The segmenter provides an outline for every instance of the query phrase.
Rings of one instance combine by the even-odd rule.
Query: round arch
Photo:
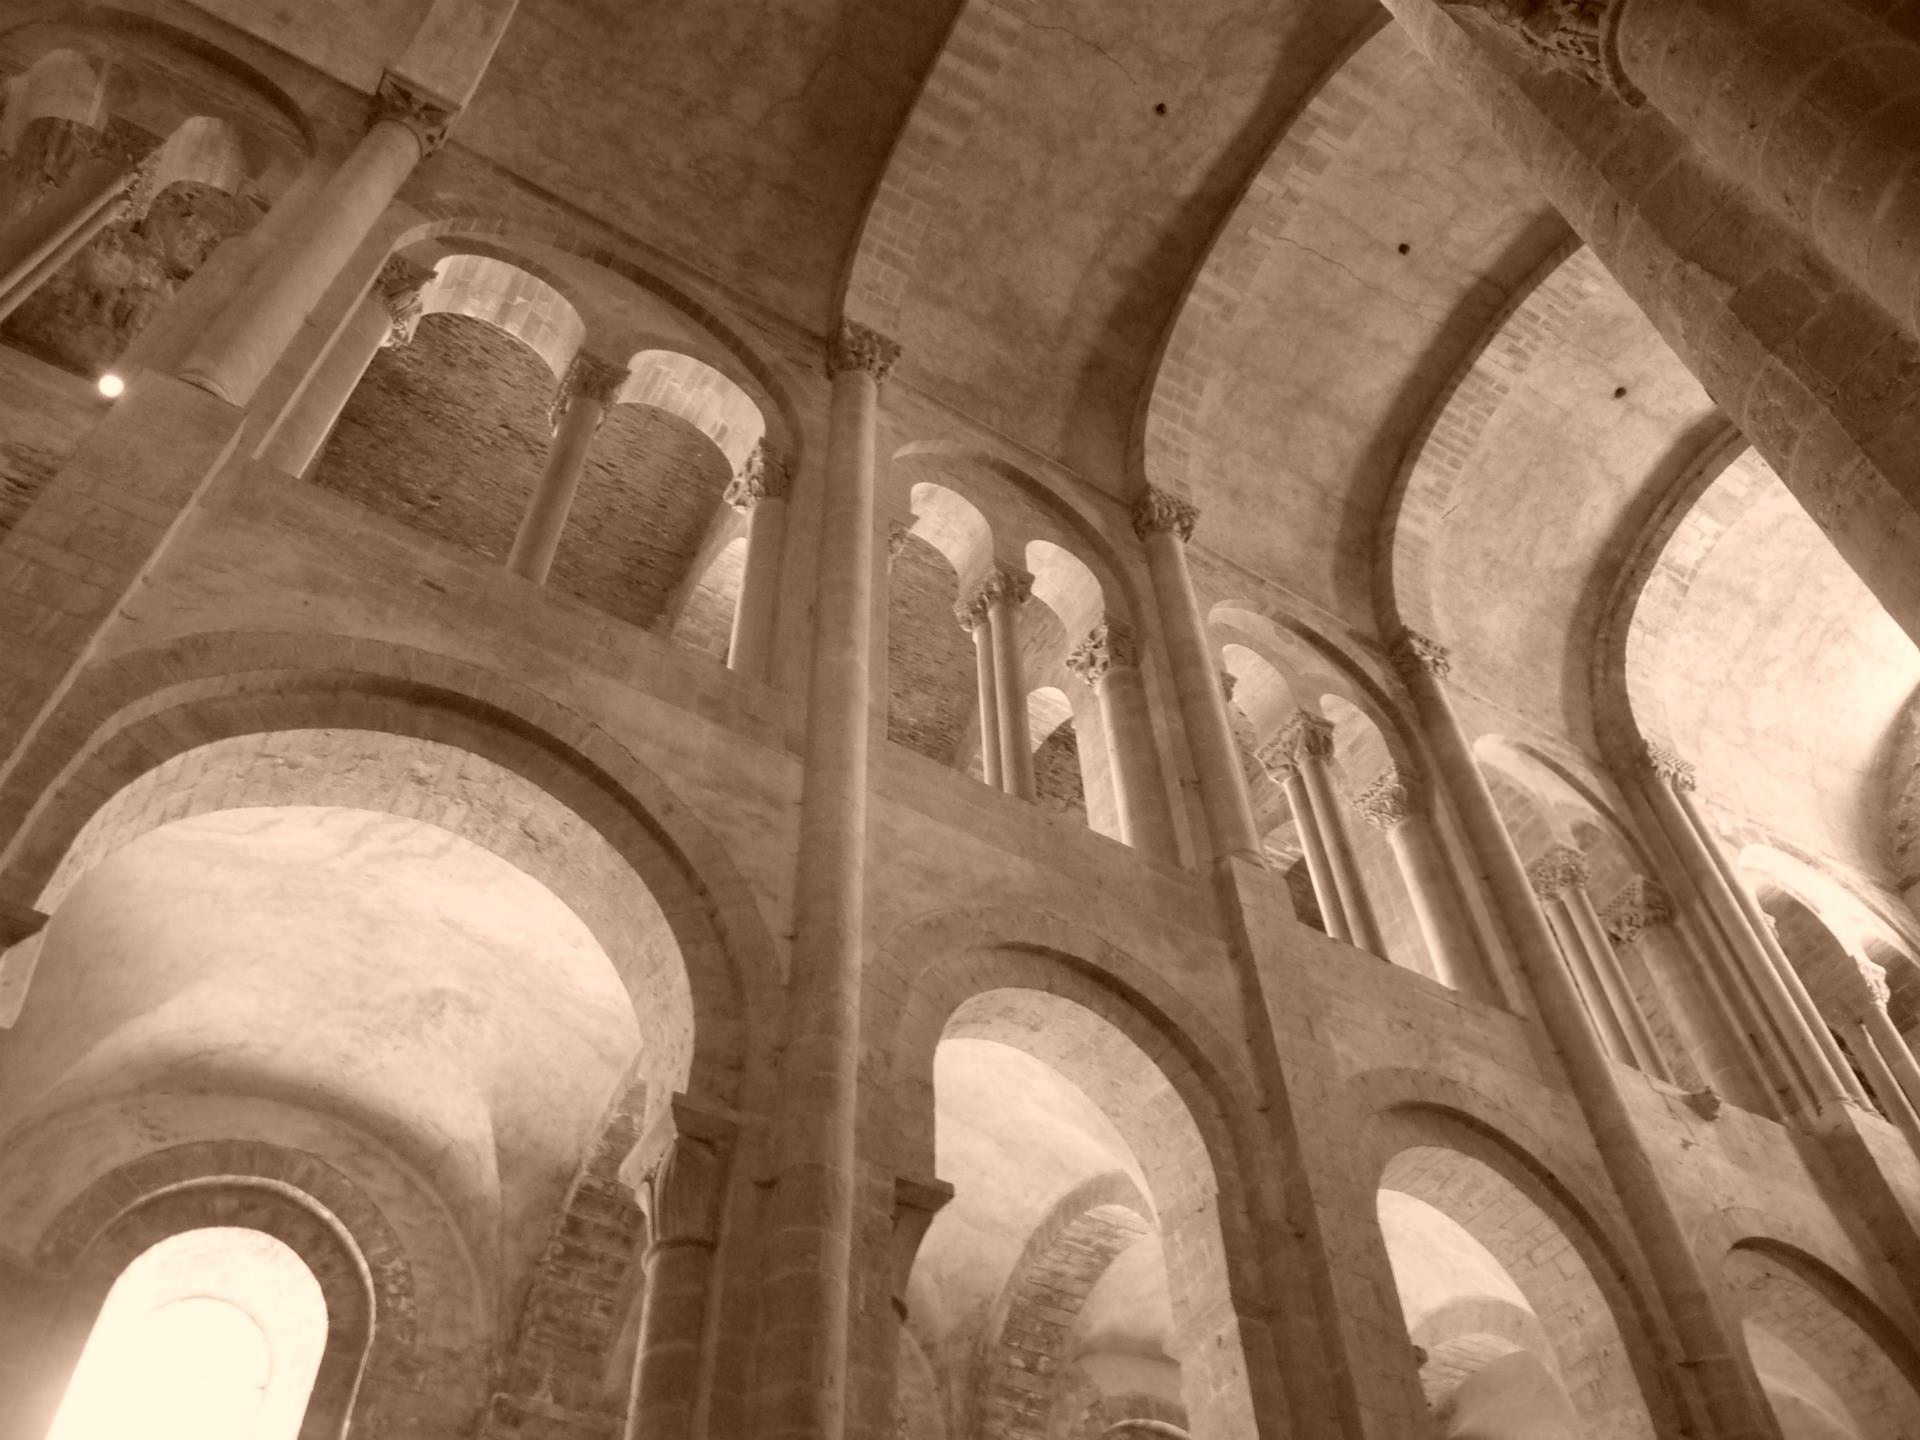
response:
[[[1669,1380],[1673,1347],[1647,1299],[1652,1279],[1626,1257],[1635,1253],[1625,1229],[1611,1217],[1600,1198],[1608,1192],[1604,1176],[1576,1158],[1559,1156],[1549,1138],[1523,1117],[1482,1094],[1429,1072],[1388,1068],[1353,1077],[1347,1087],[1365,1121],[1360,1144],[1369,1166],[1385,1188],[1397,1157],[1416,1151],[1452,1152],[1487,1175],[1556,1232],[1583,1273],[1589,1300],[1603,1309],[1625,1359],[1625,1369],[1612,1377],[1615,1388],[1630,1379],[1652,1435],[1678,1434],[1680,1407]],[[1496,1257],[1507,1263],[1499,1244],[1487,1245]]]
[[[349,1178],[312,1155],[263,1142],[195,1142],[149,1153],[100,1176],[66,1203],[44,1230],[32,1258],[41,1277],[47,1325],[19,1435],[37,1434],[32,1424],[50,1417],[114,1282],[133,1260],[163,1239],[211,1225],[257,1230],[289,1246],[318,1282],[328,1310],[327,1338],[299,1436],[301,1440],[341,1440],[357,1422],[377,1426],[379,1417],[405,1404],[437,1316],[422,1313],[410,1258],[389,1221]]]
[[[232,633],[199,636],[124,656],[85,673],[0,788],[0,833],[13,832],[0,863],[7,890],[28,897],[40,894],[89,819],[117,792],[174,756],[214,741],[287,729],[369,730],[435,742],[478,755],[544,790],[592,828],[624,859],[660,905],[684,959],[695,1024],[688,1089],[730,1104],[757,1080],[782,966],[750,890],[721,845],[656,775],[603,731],[519,684],[459,661],[398,645],[373,645],[348,638]]]

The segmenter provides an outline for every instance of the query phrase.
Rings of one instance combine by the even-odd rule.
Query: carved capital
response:
[[[1677,792],[1690,792],[1696,789],[1697,780],[1694,766],[1681,758],[1672,750],[1655,742],[1646,742],[1642,752],[1642,764],[1650,775],[1668,785]]]
[[[885,381],[902,354],[899,343],[856,321],[844,319],[829,345],[828,372],[832,378],[857,369],[868,373],[877,385]]]
[[[954,1196],[954,1186],[938,1179],[926,1180],[897,1176],[895,1182],[891,1254],[892,1266],[893,1304],[901,1319],[905,1318],[905,1295],[913,1264],[922,1241],[935,1216]]]
[[[1033,574],[1011,566],[996,564],[993,570],[978,583],[975,593],[985,598],[990,605],[1005,602],[1016,606],[1023,605],[1031,596],[1034,579]]]
[[[1291,747],[1283,737],[1275,736],[1256,748],[1252,756],[1275,784],[1284,785],[1296,776],[1299,768]]]
[[[912,523],[890,518],[888,525],[887,553],[889,565],[897,559],[912,534]]]
[[[970,633],[987,624],[990,618],[991,602],[982,588],[977,587],[962,598],[954,609],[955,619],[962,629]]]
[[[1190,540],[1197,522],[1199,512],[1193,504],[1167,491],[1149,486],[1132,505],[1131,520],[1137,537],[1143,541],[1151,535],[1171,532],[1176,533],[1183,542]]]
[[[1856,955],[1854,959],[1868,999],[1874,1007],[1884,1011],[1888,1004],[1891,993],[1884,968],[1876,962]]]
[[[737,1129],[733,1121],[676,1094],[668,1110],[644,1137],[622,1168],[623,1175],[632,1175],[637,1200],[647,1220],[651,1248],[685,1245],[712,1246],[717,1242],[724,1199],[728,1154]]]
[[[1333,723],[1323,717],[1301,710],[1297,710],[1283,722],[1275,738],[1298,764],[1309,759],[1330,760],[1335,752]]]
[[[127,219],[137,222],[146,218],[160,190],[160,148],[149,153],[128,171],[123,182],[127,199]]]
[[[1228,670],[1222,670],[1218,673],[1223,699],[1227,704],[1231,705],[1237,688],[1238,678],[1236,674]]]
[[[411,342],[423,311],[423,289],[435,278],[435,270],[394,254],[387,260],[374,283],[373,291],[389,310],[390,326],[387,344],[403,346]]]
[[[1391,831],[1416,813],[1409,783],[1396,766],[1389,766],[1353,798],[1353,807],[1367,823],[1383,831]]]
[[[564,373],[552,401],[549,418],[555,429],[576,398],[595,401],[600,408],[599,421],[604,419],[606,409],[615,402],[628,377],[627,367],[600,359],[583,350],[576,353]]]
[[[1622,0],[1443,0],[1447,9],[1484,18],[1537,60],[1607,88],[1637,106],[1645,98],[1626,76],[1618,55],[1616,33],[1623,5]]]
[[[1675,912],[1670,894],[1657,881],[1644,877],[1635,877],[1600,910],[1600,919],[1609,937],[1618,945],[1632,944],[1646,929],[1671,924]]]
[[[422,158],[430,155],[444,143],[454,116],[454,110],[392,71],[384,72],[374,100],[368,127],[387,122],[402,124],[411,131],[419,145]]]
[[[784,459],[768,452],[764,439],[757,443],[724,493],[725,502],[738,510],[749,510],[764,499],[785,500],[789,494],[791,481],[789,468]]]
[[[1396,672],[1408,681],[1422,675],[1444,678],[1451,670],[1450,651],[1438,642],[1417,632],[1405,630],[1388,647],[1388,657]]]
[[[1527,878],[1538,896],[1545,900],[1557,897],[1569,889],[1586,887],[1592,878],[1590,868],[1583,854],[1569,846],[1555,844],[1527,867]]]
[[[1131,628],[1123,621],[1108,616],[1093,627],[1086,638],[1066,659],[1066,666],[1090,687],[1095,687],[1113,666],[1137,667],[1139,663],[1139,646]]]

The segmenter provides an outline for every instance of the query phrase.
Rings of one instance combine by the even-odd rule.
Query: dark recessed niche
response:
[[[1409,243],[1403,242],[1397,246],[1398,253],[1403,256],[1410,254],[1411,247]]]

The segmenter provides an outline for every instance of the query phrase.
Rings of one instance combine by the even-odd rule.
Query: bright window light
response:
[[[46,1440],[296,1440],[326,1338],[326,1306],[318,1283],[299,1256],[281,1242],[257,1231],[223,1227],[184,1232],[161,1242],[135,1259],[115,1282],[91,1334]]]

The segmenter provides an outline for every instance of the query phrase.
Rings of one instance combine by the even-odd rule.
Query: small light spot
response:
[[[102,395],[110,399],[118,397],[125,390],[125,381],[115,373],[108,372],[101,375],[97,382],[97,388]]]
[[[1617,400],[1625,398],[1628,393],[1627,387],[1623,386],[1617,386],[1613,392],[1613,398]]]
[[[1403,242],[1398,245],[1397,249],[1399,254],[1404,256],[1410,254],[1411,247],[1409,243]]]

